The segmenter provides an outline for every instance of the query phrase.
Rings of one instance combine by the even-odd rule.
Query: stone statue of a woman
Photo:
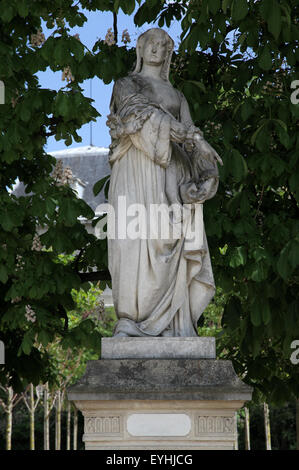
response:
[[[202,209],[202,203],[215,195],[218,185],[217,161],[222,162],[215,150],[204,139],[202,133],[192,122],[187,102],[183,94],[172,87],[168,77],[174,42],[164,30],[155,28],[147,31],[138,38],[136,51],[137,59],[135,70],[126,77],[115,82],[107,124],[110,128],[112,142],[110,148],[110,161],[112,168],[108,201],[114,208],[116,222],[123,214],[119,207],[120,196],[125,198],[127,208],[134,204],[142,205],[149,215],[151,206],[159,205],[181,207],[188,205],[191,224],[197,207]],[[197,336],[197,323],[200,316],[214,295],[215,287],[204,227],[201,240],[196,246],[187,244],[185,231],[177,238],[150,237],[123,237],[108,238],[109,269],[111,274],[114,305],[118,319],[114,336]],[[177,221],[174,213],[168,222],[173,228]],[[146,223],[150,223],[150,218],[147,214]]]

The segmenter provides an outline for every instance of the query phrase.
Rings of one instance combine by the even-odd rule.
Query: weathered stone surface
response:
[[[216,354],[215,337],[155,337],[151,338],[127,337],[115,337],[113,338],[102,338],[102,348],[101,355],[102,359],[216,359]]]
[[[112,167],[108,199],[112,209],[108,222],[108,257],[117,322],[113,335],[120,337],[198,337],[197,324],[198,320],[215,294],[215,286],[203,217],[203,203],[216,195],[219,182],[217,162],[222,163],[221,158],[205,139],[201,130],[193,124],[187,101],[182,92],[174,88],[169,80],[169,72],[174,42],[167,32],[158,28],[152,28],[139,36],[136,46],[136,66],[134,71],[116,81],[114,85],[107,124],[112,138],[109,160]],[[134,218],[137,210],[139,218]]]
[[[235,413],[246,401],[251,399],[251,388],[241,382],[234,371],[231,362],[211,359],[102,359],[88,362],[86,372],[79,382],[68,390],[68,397],[83,414],[85,425],[83,441],[86,449],[103,450],[134,450],[141,449],[186,450],[215,449],[223,450],[235,448],[237,436]]]
[[[85,422],[83,439],[86,450],[135,450],[139,449],[188,450],[233,450],[236,444],[237,436],[235,413],[243,404],[243,402],[234,400],[226,401],[202,400],[87,400],[76,400],[75,404],[83,413]]]
[[[89,361],[84,375],[77,384],[71,387],[68,392],[69,400],[193,400],[241,400],[245,401],[251,399],[251,388],[241,382],[235,373],[230,361],[207,359],[127,359],[121,360],[104,359],[97,361]]]

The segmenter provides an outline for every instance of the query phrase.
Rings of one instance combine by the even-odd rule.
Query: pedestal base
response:
[[[240,381],[234,372],[231,362],[211,359],[103,359],[98,361],[89,361],[85,374],[78,383],[69,389],[68,397],[84,415],[85,426],[83,439],[86,449],[110,450],[155,449],[165,450],[234,449],[237,436],[235,413],[247,401],[251,399],[251,388]]]
[[[75,405],[83,412],[85,424],[83,441],[87,450],[234,450],[237,437],[235,412],[243,405],[243,401],[206,401],[172,400],[166,401],[147,400],[95,401],[75,401]]]

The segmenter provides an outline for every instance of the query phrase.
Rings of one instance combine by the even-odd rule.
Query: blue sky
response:
[[[95,100],[93,105],[101,115],[96,122],[92,122],[92,144],[101,147],[108,147],[110,143],[110,138],[106,122],[106,118],[109,111],[109,105],[113,84],[105,85],[100,79],[94,78],[92,81],[92,98]],[[76,27],[71,29],[70,34],[79,34],[81,42],[91,49],[96,41],[100,38],[104,39],[108,29],[113,27],[113,16],[111,12],[90,12],[83,10],[84,15],[89,19],[81,28]],[[119,40],[124,29],[128,29],[132,42],[127,45],[130,47],[135,47],[138,36],[143,32],[154,26],[145,24],[142,28],[138,28],[134,25],[133,18],[134,15],[127,16],[120,10],[118,17],[118,24]],[[62,81],[62,72],[53,72],[49,69],[44,72],[40,72],[38,75],[42,88],[48,88],[58,90],[66,85],[66,81]],[[81,143],[74,142],[69,148],[88,145],[90,144],[90,123],[82,127],[77,133],[83,138]],[[179,37],[181,30],[179,22],[174,21],[169,28],[164,28],[174,40],[177,46],[179,41]],[[49,152],[66,148],[63,140],[56,141],[54,137],[50,137],[45,150]],[[90,97],[90,79],[79,85],[84,89],[84,95]],[[48,30],[44,23],[43,29],[46,39],[54,30]]]

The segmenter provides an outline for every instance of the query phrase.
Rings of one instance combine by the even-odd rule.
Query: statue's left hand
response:
[[[217,161],[222,165],[223,165],[223,161],[219,155],[209,144],[201,135],[196,133],[194,136],[194,143],[199,151],[200,151],[200,155],[204,158],[210,161],[216,160]]]

